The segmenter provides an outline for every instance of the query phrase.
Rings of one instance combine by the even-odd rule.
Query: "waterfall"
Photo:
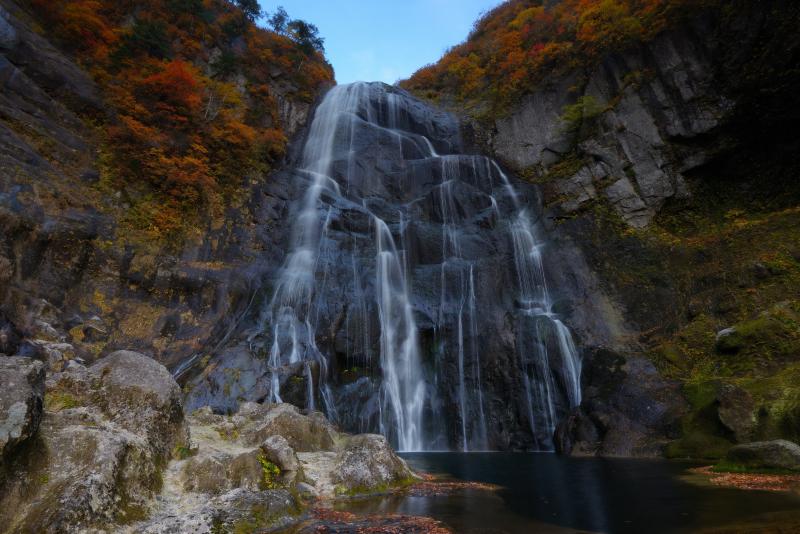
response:
[[[458,155],[458,124],[452,116],[433,110],[399,90],[380,84],[359,83],[332,88],[315,112],[299,162],[289,175],[299,192],[289,211],[292,226],[282,267],[269,285],[272,294],[261,309],[258,326],[249,338],[252,350],[263,354],[268,401],[295,401],[301,393],[306,410],[320,409],[348,431],[380,431],[401,451],[440,449],[489,450],[500,446],[497,417],[509,413],[521,416],[507,423],[529,438],[516,438],[528,448],[551,450],[553,432],[560,417],[580,402],[580,359],[570,330],[554,312],[545,266],[545,242],[526,202],[497,163],[482,156]],[[517,368],[493,373],[498,361]]]
[[[532,222],[527,210],[520,207],[519,199],[507,176],[495,162],[495,168],[512,198],[517,211],[515,219],[510,226],[519,291],[518,301],[522,314],[531,318],[539,341],[555,337],[559,358],[562,362],[561,370],[565,380],[570,407],[578,406],[581,401],[580,381],[581,361],[570,331],[552,311],[552,301],[549,293],[543,261],[543,243],[536,235],[536,227]],[[531,361],[523,352],[520,362],[523,373],[528,404],[527,410],[529,421],[534,432],[539,424],[544,425],[546,435],[552,436],[557,422],[553,401],[556,380],[553,375],[552,356],[546,343],[536,343],[535,358]]]
[[[406,285],[406,276],[391,234],[385,223],[376,217],[377,265],[376,287],[381,328],[381,365],[384,373],[382,414],[387,416],[381,420],[383,428],[388,428],[388,423],[393,420],[400,449],[406,451],[422,451],[422,412],[424,400],[424,383],[417,339],[417,331]]]

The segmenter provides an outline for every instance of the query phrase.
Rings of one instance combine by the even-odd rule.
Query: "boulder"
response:
[[[182,471],[184,491],[202,493],[214,495],[222,494],[235,489],[242,489],[250,491],[257,491],[265,489],[264,473],[261,461],[261,452],[257,449],[238,452],[229,452],[210,450],[204,450],[197,455],[186,461]]]
[[[229,416],[214,414],[208,406],[196,411],[188,418],[192,429],[193,456],[184,461],[179,477],[181,486],[187,491],[219,495],[235,489],[254,491],[284,487],[293,487],[303,480],[303,472],[294,449],[288,439],[281,434],[271,433],[275,428],[275,416],[290,417],[292,425],[284,421],[280,428],[287,435],[295,437],[309,434],[313,425],[323,428],[331,428],[324,418],[320,421],[302,415],[294,407],[287,405],[265,405],[247,402],[242,404],[236,414]],[[259,442],[258,436],[267,436]]]
[[[718,416],[721,423],[734,434],[736,442],[745,443],[750,440],[757,424],[755,403],[751,395],[745,390],[729,384],[722,384],[717,395],[718,404]]]
[[[787,440],[776,440],[772,441],[755,442],[734,446],[729,450],[726,458],[729,462],[751,468],[783,469],[796,471],[800,471],[800,446]]]
[[[278,435],[284,437],[293,451],[300,452],[329,451],[334,449],[335,444],[336,432],[332,426],[322,414],[313,413],[309,416],[302,415],[298,408],[289,404],[279,404],[268,410],[262,419],[256,421],[254,425],[249,425],[242,430],[242,440],[249,445],[260,445],[269,437]]]
[[[69,408],[55,414],[47,413],[40,428],[38,444],[30,450],[25,462],[16,467],[17,479],[39,482],[32,496],[19,495],[20,488],[15,488],[1,504],[0,518],[18,526],[13,532],[76,532],[138,518],[143,515],[149,502],[160,488],[160,472],[165,460],[157,457],[144,437],[120,428],[89,408]]]
[[[175,446],[188,442],[188,432],[184,421],[181,389],[166,368],[154,360],[143,355],[129,351],[117,351],[104,358],[89,368],[89,374],[93,377],[95,387],[99,388],[95,395],[98,405],[111,420],[125,429],[138,434],[145,434],[159,456],[168,457]]]
[[[9,532],[72,532],[114,529],[114,525],[142,518],[153,498],[161,490],[163,470],[172,454],[173,446],[187,443],[188,433],[183,418],[179,388],[164,367],[143,355],[131,352],[117,352],[89,369],[74,362],[64,372],[54,375],[46,382],[45,409],[36,437],[20,447],[7,477],[5,490],[0,497],[0,524],[10,525]]]
[[[164,513],[136,525],[134,532],[145,534],[171,534],[179,532],[196,532],[200,533],[219,532],[274,532],[297,521],[301,507],[296,497],[286,490],[273,490],[254,492],[241,489],[237,489],[219,496],[207,499],[188,507],[184,504],[174,513]]]
[[[302,469],[298,458],[294,450],[286,439],[280,435],[268,437],[260,446],[263,458],[276,465],[280,470],[281,482],[286,485],[293,485],[303,480]]]
[[[331,480],[337,485],[337,493],[361,493],[385,489],[391,486],[401,484],[409,480],[414,475],[403,460],[397,456],[384,436],[372,434],[364,434],[351,437],[341,451],[337,455]]]
[[[0,417],[0,466],[17,446],[34,435],[39,427],[43,410],[43,400],[45,381],[45,371],[41,362],[21,357],[0,357]]]

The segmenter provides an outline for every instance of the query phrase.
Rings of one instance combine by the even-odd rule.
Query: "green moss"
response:
[[[226,441],[235,441],[239,439],[240,435],[238,428],[216,428],[217,432],[222,439]]]
[[[717,409],[717,396],[721,383],[716,381],[686,383],[683,388],[683,392],[690,406],[689,413],[681,419],[683,437],[670,443],[665,449],[665,455],[670,458],[718,459],[724,457],[727,452],[733,444],[728,438],[728,432],[719,421]]]
[[[756,468],[723,460],[712,466],[712,472],[723,473],[738,473],[761,474],[794,475],[798,472],[784,469],[770,468]]]
[[[184,460],[193,456],[197,454],[198,450],[196,448],[192,449],[189,445],[184,444],[180,444],[175,446],[172,453],[172,458],[178,460]]]
[[[678,440],[669,443],[665,449],[664,453],[667,458],[678,459],[711,459],[715,460],[724,457],[727,452],[732,446],[731,442],[713,434],[700,430],[696,430],[688,433]]]
[[[800,442],[800,363],[791,365],[768,377],[746,378],[737,380],[736,384],[751,394],[757,406],[758,422],[755,437],[759,440],[766,440],[782,438]]]
[[[277,489],[281,487],[279,480],[280,479],[281,471],[278,466],[267,459],[263,454],[259,454],[258,460],[262,468],[262,478],[261,485],[262,489]]]
[[[56,412],[67,409],[77,408],[83,405],[77,397],[67,392],[56,391],[54,392],[47,392],[45,395],[45,406],[46,410]]]
[[[576,103],[563,107],[560,119],[564,125],[564,130],[570,132],[576,132],[585,124],[598,117],[608,109],[598,101],[596,98],[590,95],[585,95],[578,98]]]
[[[575,151],[563,158],[557,163],[548,168],[545,173],[545,178],[548,180],[553,180],[572,177],[584,167],[586,163],[586,159]]]
[[[342,497],[353,497],[386,493],[407,487],[414,483],[415,479],[409,477],[391,483],[381,484],[374,486],[367,486],[359,485],[349,488],[342,485],[337,485],[335,489],[335,495]]]

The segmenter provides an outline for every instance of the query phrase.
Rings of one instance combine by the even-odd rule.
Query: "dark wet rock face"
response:
[[[563,420],[556,431],[556,445],[558,451],[567,454],[581,455],[658,457],[662,455],[664,446],[679,436],[680,429],[679,420],[687,409],[687,404],[682,395],[678,384],[663,379],[648,360],[641,358],[625,357],[607,350],[598,350],[588,358],[583,375],[584,401],[577,409]]]

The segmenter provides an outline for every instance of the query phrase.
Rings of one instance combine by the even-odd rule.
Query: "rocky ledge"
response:
[[[148,532],[253,532],[285,526],[307,519],[306,506],[330,499],[387,492],[407,486],[415,477],[404,461],[395,454],[384,437],[376,435],[348,435],[337,431],[320,412],[305,414],[292,405],[243,403],[236,414],[219,416],[206,407],[185,416],[180,388],[164,366],[136,352],[118,351],[87,367],[72,361],[65,370],[46,378],[42,364],[28,358],[0,356],[0,443],[3,452],[0,467],[0,522],[8,532]]]

